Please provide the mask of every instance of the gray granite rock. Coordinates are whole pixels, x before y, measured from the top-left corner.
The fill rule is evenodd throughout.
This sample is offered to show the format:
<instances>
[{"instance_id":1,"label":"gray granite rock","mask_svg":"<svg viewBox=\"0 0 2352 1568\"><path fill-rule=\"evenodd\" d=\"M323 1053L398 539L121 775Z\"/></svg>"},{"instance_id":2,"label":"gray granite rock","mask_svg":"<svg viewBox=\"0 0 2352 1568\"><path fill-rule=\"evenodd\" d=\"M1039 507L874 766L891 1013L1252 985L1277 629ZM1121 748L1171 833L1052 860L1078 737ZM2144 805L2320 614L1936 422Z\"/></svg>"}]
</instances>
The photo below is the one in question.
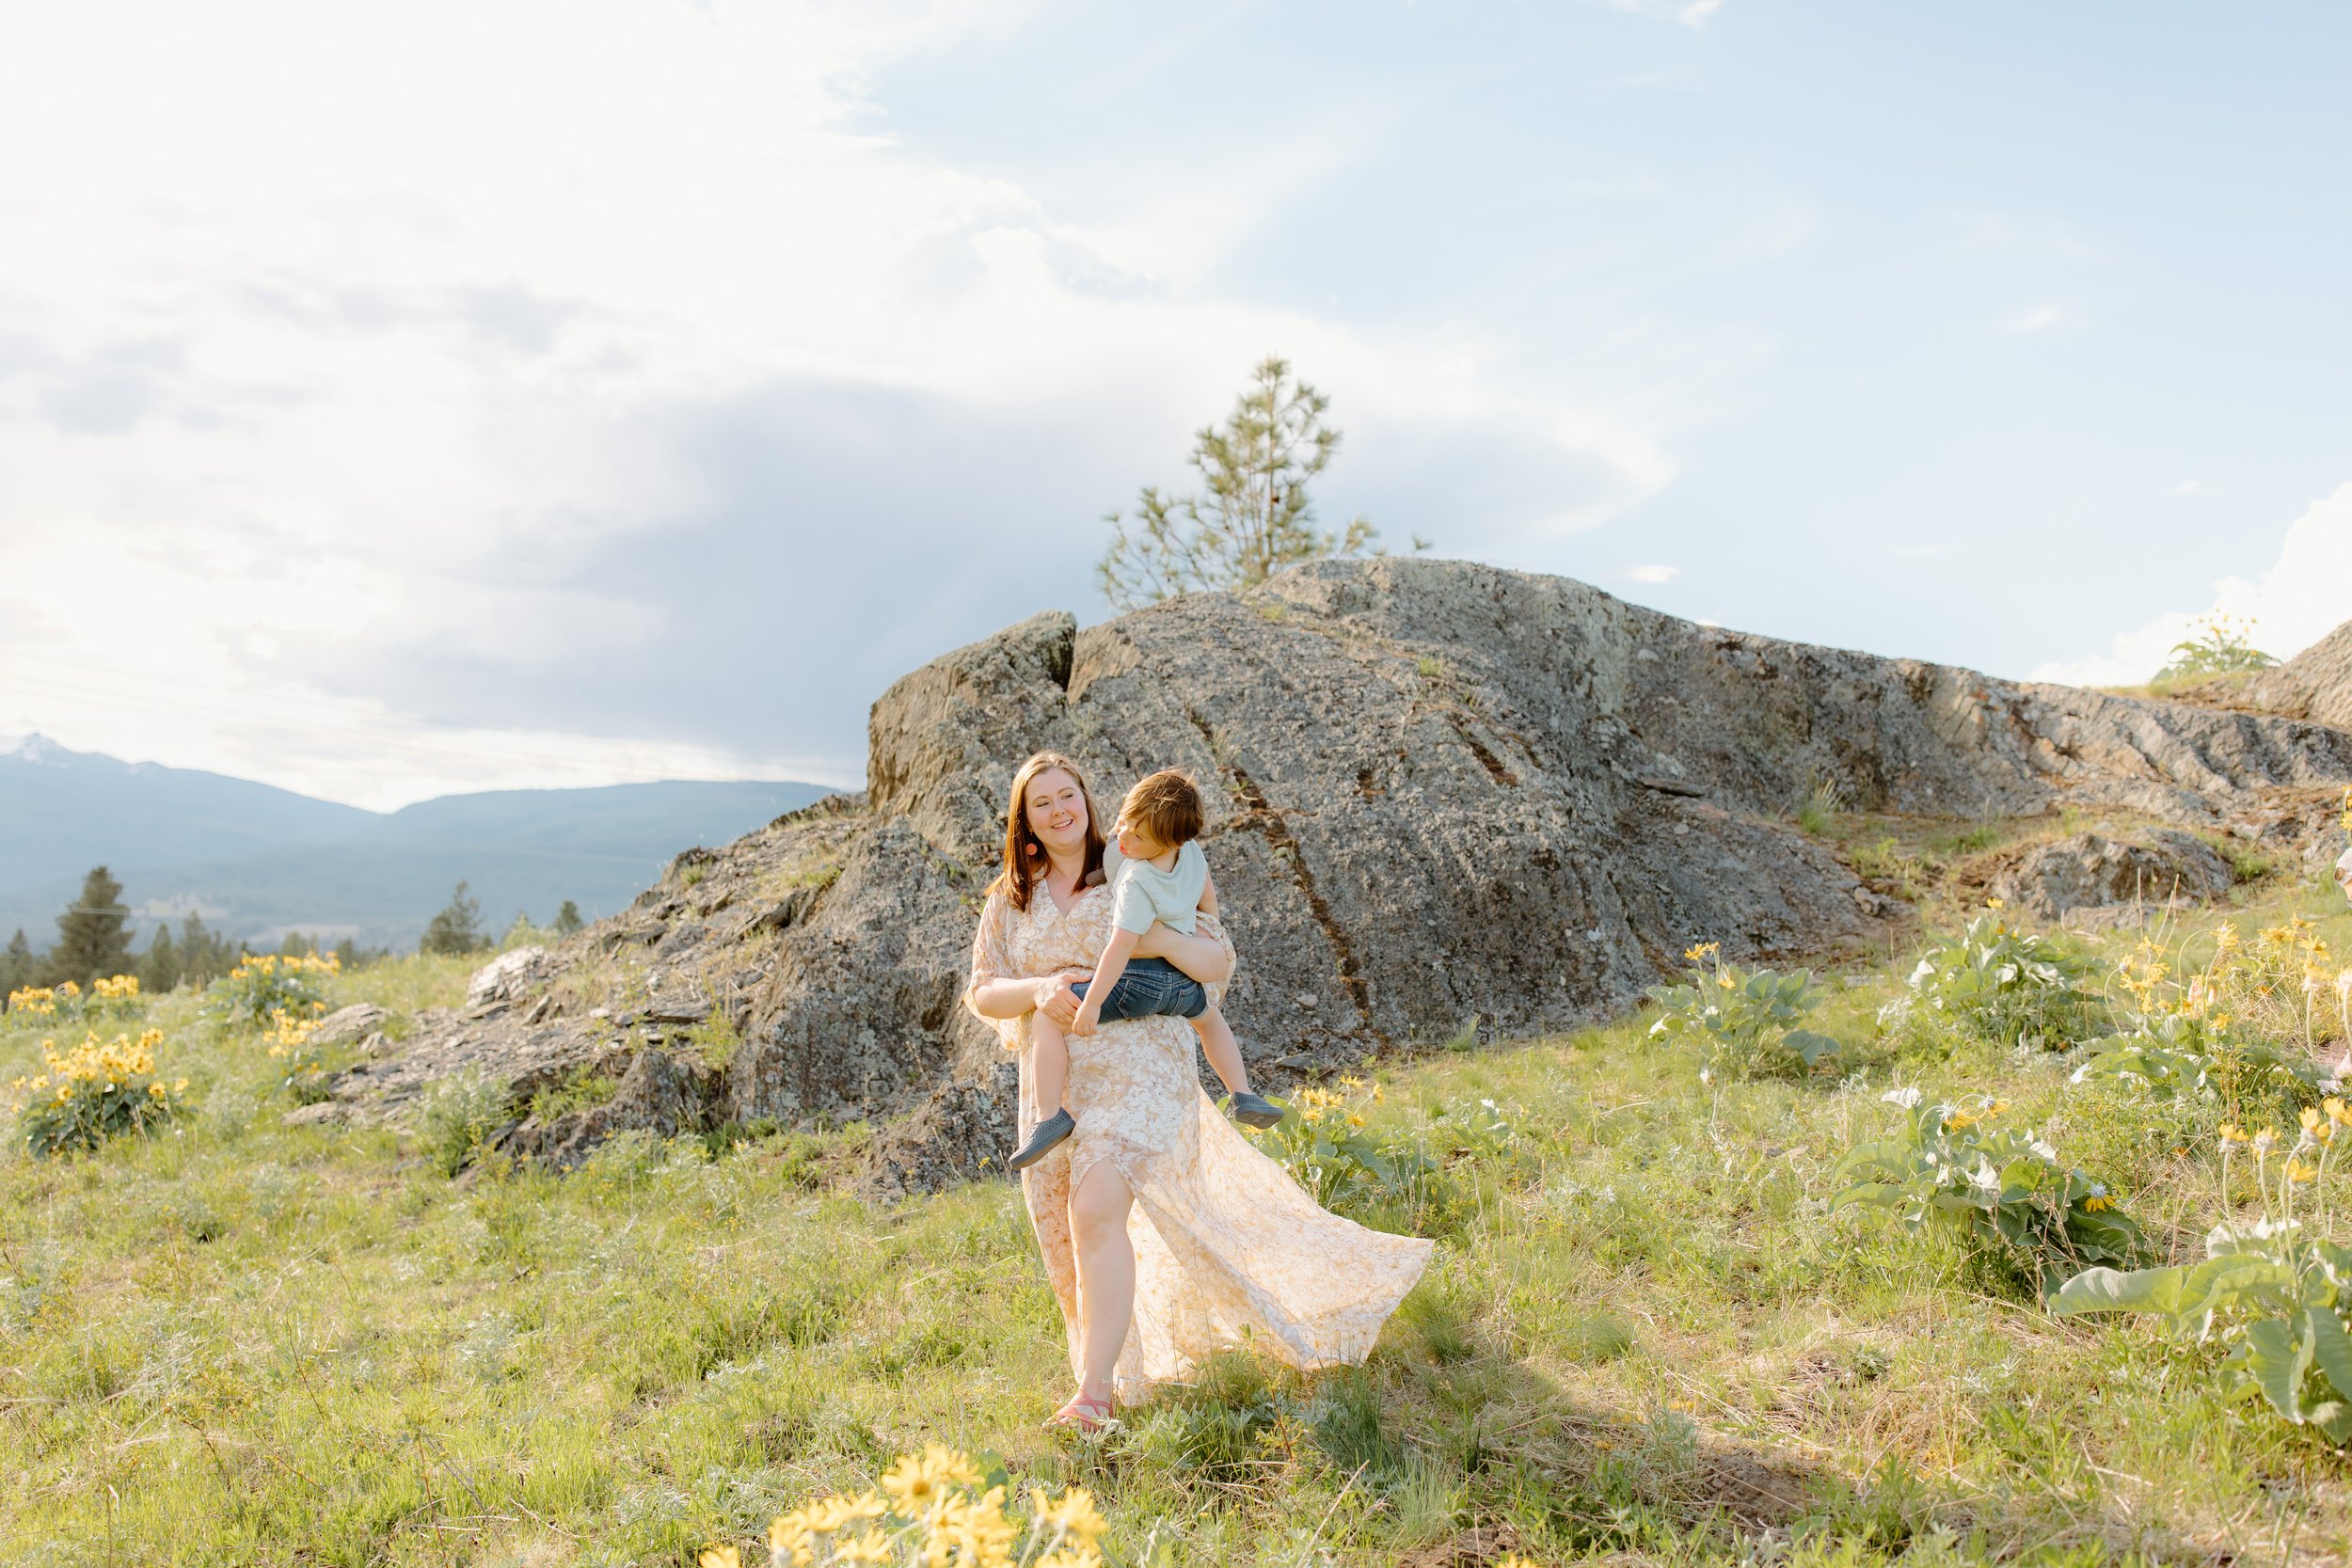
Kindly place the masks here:
<instances>
[{"instance_id":1,"label":"gray granite rock","mask_svg":"<svg viewBox=\"0 0 2352 1568\"><path fill-rule=\"evenodd\" d=\"M2255 676L2239 692L2242 700L2260 709L2352 730L2352 622L2347 622L2284 663Z\"/></svg>"},{"instance_id":2,"label":"gray granite rock","mask_svg":"<svg viewBox=\"0 0 2352 1568\"><path fill-rule=\"evenodd\" d=\"M2044 921L2058 921L2074 911L2121 905L2148 905L2181 909L2225 895L2236 879L2232 864L2204 841L2185 832L2155 830L2143 835L2144 842L2124 842L2087 832L2032 847L1990 879L1986 892Z\"/></svg>"},{"instance_id":3,"label":"gray granite rock","mask_svg":"<svg viewBox=\"0 0 2352 1568\"><path fill-rule=\"evenodd\" d=\"M1490 1037L1562 1028L1627 1006L1701 940L1745 962L1865 950L1907 915L1787 820L1791 803L1825 780L1855 809L1968 818L2037 815L2070 804L2299 848L2352 774L2352 735L2306 722L1995 680L1960 669L1786 642L1675 620L1573 581L1449 562L1385 560L1316 562L1245 594L1190 595L1080 630L1069 614L1040 614L908 674L873 705L866 792L829 799L721 848L690 850L628 911L552 950L527 984L587 1008L538 1020L492 996L492 1016L441 1018L337 1094L393 1102L421 1079L471 1065L523 1085L581 1069L617 1074L685 1027L647 1009L689 990L739 1039L722 1073L695 1083L722 1119L878 1118L876 1184L916 1187L1001 1167L1012 1121L1007 1065L993 1037L958 1006L983 891L995 869L1009 777L1028 752L1050 746L1078 758L1104 812L1141 773L1171 764L1193 770L1210 804L1205 843L1243 958L1227 1007L1246 1053L1273 1087L1391 1044L1449 1038L1474 1017ZM614 1111L563 1131L518 1129L518 1147L553 1136L568 1157L627 1119Z\"/></svg>"}]
</instances>

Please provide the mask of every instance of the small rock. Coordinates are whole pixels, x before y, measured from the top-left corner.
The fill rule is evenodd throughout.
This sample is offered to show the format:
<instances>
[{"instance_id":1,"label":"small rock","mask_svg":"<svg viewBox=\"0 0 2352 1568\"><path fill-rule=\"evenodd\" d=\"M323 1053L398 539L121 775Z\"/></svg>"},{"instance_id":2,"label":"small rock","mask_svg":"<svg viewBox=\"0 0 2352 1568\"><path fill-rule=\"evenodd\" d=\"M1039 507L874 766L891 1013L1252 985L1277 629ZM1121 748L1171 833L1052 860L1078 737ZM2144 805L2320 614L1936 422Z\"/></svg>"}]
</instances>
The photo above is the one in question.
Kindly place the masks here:
<instances>
[{"instance_id":1,"label":"small rock","mask_svg":"<svg viewBox=\"0 0 2352 1568\"><path fill-rule=\"evenodd\" d=\"M347 1120L348 1107L332 1101L325 1101L296 1108L284 1114L280 1124L289 1128L335 1124Z\"/></svg>"},{"instance_id":2,"label":"small rock","mask_svg":"<svg viewBox=\"0 0 2352 1568\"><path fill-rule=\"evenodd\" d=\"M334 1047L352 1043L378 1030L389 1016L387 1010L373 1004L358 1003L342 1008L321 1019L310 1034L310 1043L324 1047Z\"/></svg>"},{"instance_id":3,"label":"small rock","mask_svg":"<svg viewBox=\"0 0 2352 1568\"><path fill-rule=\"evenodd\" d=\"M466 999L469 1008L518 999L520 992L541 976L540 970L550 967L548 950L538 946L524 946L502 954L476 972L469 981Z\"/></svg>"}]
</instances>

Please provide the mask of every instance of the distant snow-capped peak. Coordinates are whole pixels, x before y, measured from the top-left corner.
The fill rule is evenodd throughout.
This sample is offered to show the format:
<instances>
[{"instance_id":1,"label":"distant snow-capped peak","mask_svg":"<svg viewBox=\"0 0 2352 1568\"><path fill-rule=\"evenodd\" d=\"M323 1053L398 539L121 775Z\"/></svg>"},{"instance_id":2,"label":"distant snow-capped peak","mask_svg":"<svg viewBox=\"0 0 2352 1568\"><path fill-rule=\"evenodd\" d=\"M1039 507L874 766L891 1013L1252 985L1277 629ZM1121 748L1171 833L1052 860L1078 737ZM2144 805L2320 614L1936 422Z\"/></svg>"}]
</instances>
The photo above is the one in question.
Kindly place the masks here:
<instances>
[{"instance_id":1,"label":"distant snow-capped peak","mask_svg":"<svg viewBox=\"0 0 2352 1568\"><path fill-rule=\"evenodd\" d=\"M42 765L58 765L69 761L76 754L35 731L24 736L0 754L11 760Z\"/></svg>"}]
</instances>

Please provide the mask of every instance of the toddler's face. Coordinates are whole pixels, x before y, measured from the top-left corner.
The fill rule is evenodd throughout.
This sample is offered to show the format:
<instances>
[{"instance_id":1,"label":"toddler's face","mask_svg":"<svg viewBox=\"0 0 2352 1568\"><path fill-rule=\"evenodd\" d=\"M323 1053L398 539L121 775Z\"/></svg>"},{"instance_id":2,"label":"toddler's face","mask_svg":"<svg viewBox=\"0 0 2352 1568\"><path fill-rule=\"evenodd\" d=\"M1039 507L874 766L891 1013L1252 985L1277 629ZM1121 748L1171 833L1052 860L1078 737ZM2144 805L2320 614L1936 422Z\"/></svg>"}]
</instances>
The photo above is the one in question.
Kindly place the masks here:
<instances>
[{"instance_id":1,"label":"toddler's face","mask_svg":"<svg viewBox=\"0 0 2352 1568\"><path fill-rule=\"evenodd\" d=\"M1150 861L1166 852L1166 846L1160 844L1140 827L1122 818L1115 826L1116 842L1121 855L1132 860Z\"/></svg>"}]
</instances>

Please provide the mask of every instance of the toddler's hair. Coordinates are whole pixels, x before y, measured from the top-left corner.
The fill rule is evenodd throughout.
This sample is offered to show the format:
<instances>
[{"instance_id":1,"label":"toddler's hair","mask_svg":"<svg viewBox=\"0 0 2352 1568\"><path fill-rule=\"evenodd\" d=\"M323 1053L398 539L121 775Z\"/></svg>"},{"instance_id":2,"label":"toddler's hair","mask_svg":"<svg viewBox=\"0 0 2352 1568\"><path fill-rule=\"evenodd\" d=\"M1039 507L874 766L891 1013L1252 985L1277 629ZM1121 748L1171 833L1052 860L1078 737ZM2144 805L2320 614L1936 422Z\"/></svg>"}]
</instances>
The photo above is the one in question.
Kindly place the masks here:
<instances>
[{"instance_id":1,"label":"toddler's hair","mask_svg":"<svg viewBox=\"0 0 2352 1568\"><path fill-rule=\"evenodd\" d=\"M1142 779L1125 796L1118 820L1141 829L1153 840L1170 847L1179 847L1198 837L1204 827L1203 809L1199 790L1190 776L1177 769L1162 769Z\"/></svg>"}]
</instances>

